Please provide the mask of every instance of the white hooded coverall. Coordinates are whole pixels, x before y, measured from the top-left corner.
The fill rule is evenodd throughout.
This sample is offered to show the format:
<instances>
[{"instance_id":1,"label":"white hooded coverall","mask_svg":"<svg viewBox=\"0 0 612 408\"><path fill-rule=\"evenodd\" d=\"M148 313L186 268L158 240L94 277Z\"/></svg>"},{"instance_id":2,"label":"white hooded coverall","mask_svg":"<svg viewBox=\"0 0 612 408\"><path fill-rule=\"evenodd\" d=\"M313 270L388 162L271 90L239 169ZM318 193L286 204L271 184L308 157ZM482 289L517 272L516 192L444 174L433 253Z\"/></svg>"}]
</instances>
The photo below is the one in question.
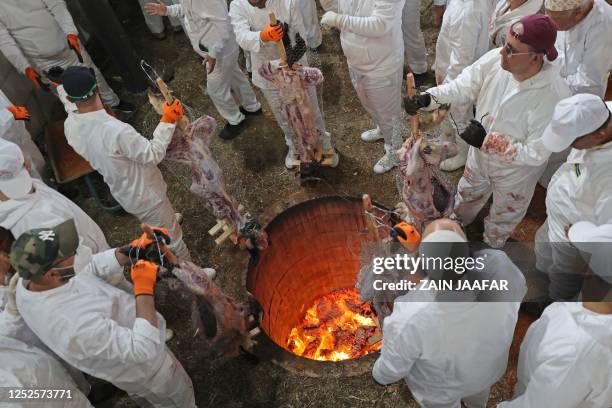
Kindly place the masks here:
<instances>
[{"instance_id":1,"label":"white hooded coverall","mask_svg":"<svg viewBox=\"0 0 612 408\"><path fill-rule=\"evenodd\" d=\"M445 10L442 23L436 44L435 74L437 85L454 80L462 70L472 64L488 51L489 47L488 32L488 25L493 6L492 0L450 0ZM442 166L446 171L464 164L469 146L459 136L465 129L473 117L473 106L470 102L466 104L451 104L449 115L443 122L441 129L447 139L456 142L461 151L457 156L448 160L449 167Z\"/></svg>"},{"instance_id":2,"label":"white hooded coverall","mask_svg":"<svg viewBox=\"0 0 612 408\"><path fill-rule=\"evenodd\" d=\"M493 194L493 200L489 214L485 219L484 242L493 247L501 247L524 216L530 202L537 181L544 169L550 153L541 142L542 132L550 121L556 104L570 95L569 88L552 65L545 61L540 72L528 79L519 83L512 75L501 67L500 49L490 51L466 69L454 80L426 91L432 95L431 109L442 103L470 104L475 103L477 120L481 119L487 133L498 132L506 136L517 153L510 163L496 155L490 155L470 146L463 176L459 181L455 204L455 212L464 224L470 224Z\"/></svg>"},{"instance_id":3,"label":"white hooded coverall","mask_svg":"<svg viewBox=\"0 0 612 408\"><path fill-rule=\"evenodd\" d=\"M17 307L24 320L41 341L63 360L85 373L112 383L126 392L142 406L187 408L196 406L191 380L179 362L165 345L165 333L166 323L163 317L157 312L157 327L152 326L146 319L136 317L135 296L105 282L112 275L123 274L123 267L118 264L114 250L113 249L94 255L93 260L79 273L62 286L41 292L27 290L23 279L19 280L17 287Z\"/></svg>"},{"instance_id":4,"label":"white hooded coverall","mask_svg":"<svg viewBox=\"0 0 612 408\"><path fill-rule=\"evenodd\" d=\"M505 45L506 37L511 25L525 16L537 13L542 8L543 0L527 0L518 7L513 10L509 10L510 4L510 0L500 0L497 3L489 24L489 32L490 48L498 48Z\"/></svg>"},{"instance_id":5,"label":"white hooded coverall","mask_svg":"<svg viewBox=\"0 0 612 408\"><path fill-rule=\"evenodd\" d=\"M74 382L65 367L44 349L45 347L28 328L20 316L3 311L0 315L0 374L0 383L4 389L1 394L3 402L7 402L9 387L13 389L25 388L55 390L65 390L63 399L48 399L43 402L38 402L39 406L54 408L84 408L93 407ZM22 400L23 406L16 401L1 406L9 408L28 407L33 405L27 400ZM70 392L70 399L67 398L67 392Z\"/></svg>"},{"instance_id":6,"label":"white hooded coverall","mask_svg":"<svg viewBox=\"0 0 612 408\"><path fill-rule=\"evenodd\" d=\"M164 24L162 16L152 15L148 14L144 9L144 5L150 3L155 3L158 1L150 0L138 0L141 7L146 25L153 34L162 34L164 31ZM181 20L176 16L172 16L168 13L169 20L173 28L181 27ZM163 4L167 6L171 6L178 3L181 0L160 0Z\"/></svg>"},{"instance_id":7,"label":"white hooded coverall","mask_svg":"<svg viewBox=\"0 0 612 408\"><path fill-rule=\"evenodd\" d=\"M245 51L249 53L252 66L252 81L254 85L260 88L269 105L276 120L283 132L287 146L292 150L294 135L286 117L281 113L281 100L279 92L272 83L261 76L258 69L263 65L280 58L276 44L272 42L263 42L260 37L260 31L269 24L269 13L273 11L278 21L289 24L289 35L293 42L297 32L304 40L307 47L314 47L309 42L307 29L305 27L304 18L298 0L267 0L265 9L260 9L249 4L248 0L233 0L230 4L229 14L238 45ZM331 147L330 137L325 128L325 124L319 106L315 87L309 87L307 91L314 111L315 125L319 132L324 148ZM297 63L305 66L309 66L305 55Z\"/></svg>"},{"instance_id":8,"label":"white hooded coverall","mask_svg":"<svg viewBox=\"0 0 612 408\"><path fill-rule=\"evenodd\" d=\"M322 35L319 16L317 10L316 0L300 0L298 3L300 7L304 25L306 32L306 36L305 40L311 49L314 49L320 46L322 42Z\"/></svg>"},{"instance_id":9,"label":"white hooded coverall","mask_svg":"<svg viewBox=\"0 0 612 408\"><path fill-rule=\"evenodd\" d=\"M101 229L83 210L65 196L49 187L39 180L33 179L33 186L35 191L17 199L12 199L5 201L0 201L0 227L9 230L16 239L25 232L35 228L53 227L69 219L74 219L77 231L83 245L87 247L94 253L105 251L109 246Z\"/></svg>"},{"instance_id":10,"label":"white hooded coverall","mask_svg":"<svg viewBox=\"0 0 612 408\"><path fill-rule=\"evenodd\" d=\"M402 139L399 128L402 116L401 99L401 90L404 54L404 47L401 22L405 0L338 0L337 14L349 16L343 25L340 36L342 48L346 57L351 81L362 105L384 137L386 153L390 154L401 147Z\"/></svg>"},{"instance_id":11,"label":"white hooded coverall","mask_svg":"<svg viewBox=\"0 0 612 408\"><path fill-rule=\"evenodd\" d=\"M597 95L603 98L605 93L609 73L612 68L612 7L603 0L595 0L593 7L586 17L570 30L564 31L558 31L555 45L559 55L555 62L560 69L561 76L567 81L573 94L582 93L588 93Z\"/></svg>"},{"instance_id":12,"label":"white hooded coverall","mask_svg":"<svg viewBox=\"0 0 612 408\"><path fill-rule=\"evenodd\" d=\"M612 142L597 148L581 150L572 149L566 163L559 168L553 177L547 191L546 204L547 220L538 230L535 237L536 260L538 269L549 274L550 281L549 296L554 300L563 299L567 300L575 296L580 289L585 270L578 251L570 242L565 229L579 221L589 221L597 225L612 224ZM607 102L608 107L612 110L612 102Z\"/></svg>"},{"instance_id":13,"label":"white hooded coverall","mask_svg":"<svg viewBox=\"0 0 612 408\"><path fill-rule=\"evenodd\" d=\"M427 72L427 53L420 21L421 13L421 0L406 0L402 12L402 26L405 60L413 73L418 74L422 74Z\"/></svg>"},{"instance_id":14,"label":"white hooded coverall","mask_svg":"<svg viewBox=\"0 0 612 408\"><path fill-rule=\"evenodd\" d=\"M238 63L239 48L229 19L227 2L223 0L181 0L180 3L167 8L168 15L183 18L185 27L193 48L197 54L203 57L207 55L217 60L214 70L207 77L207 91L217 110L231 125L237 125L245 119L232 95L232 91L246 110L252 112L257 111L261 107L247 78ZM200 46L204 47L207 51L203 51Z\"/></svg>"},{"instance_id":15,"label":"white hooded coverall","mask_svg":"<svg viewBox=\"0 0 612 408\"><path fill-rule=\"evenodd\" d=\"M433 290L415 290L395 299L393 313L384 320L382 353L374 365L372 373L375 380L382 384L389 384L404 379L416 401L424 408L460 408L462 399L470 408L486 408L491 386L505 373L521 300L527 291L524 276L503 252L495 250L475 251L474 257L485 257L485 270L473 272L477 279L508 279L508 287L513 289L512 301L436 301L437 292ZM473 299L474 294L466 293L464 297Z\"/></svg>"},{"instance_id":16,"label":"white hooded coverall","mask_svg":"<svg viewBox=\"0 0 612 408\"><path fill-rule=\"evenodd\" d=\"M603 0L595 0L593 7L584 19L568 31L558 31L555 46L558 51L558 57L555 61L561 75L567 82L573 95L580 93L588 93L604 97L608 81L609 72L612 68L612 7ZM569 150L552 154L549 163L540 181L541 186L547 187L553 174L566 160Z\"/></svg>"},{"instance_id":17,"label":"white hooded coverall","mask_svg":"<svg viewBox=\"0 0 612 408\"><path fill-rule=\"evenodd\" d=\"M88 161L103 177L113 196L123 209L149 225L167 228L172 239L170 246L173 251L180 259L190 260L189 252L182 238L182 230L175 217L175 211L167 196L167 186L157 165L164 159L167 147L170 142L175 129L175 124L160 122L153 134L153 139L149 141L141 135L131 126L109 115L103 109L83 114L70 112L64 124L66 139L73 149Z\"/></svg>"},{"instance_id":18,"label":"white hooded coverall","mask_svg":"<svg viewBox=\"0 0 612 408\"><path fill-rule=\"evenodd\" d=\"M113 106L119 105L119 98L108 85L104 78L83 46L80 47L84 63L80 63L76 54L68 45L66 37L69 34L78 34L77 30L63 0L1 0L0 5L0 50L21 75L25 72L26 68L31 66L44 78L45 72L53 67L58 66L64 69L71 66L84 65L94 69L102 101L106 104Z\"/></svg>"},{"instance_id":19,"label":"white hooded coverall","mask_svg":"<svg viewBox=\"0 0 612 408\"><path fill-rule=\"evenodd\" d=\"M29 161L32 165L33 175L40 179L40 174L43 170L45 163L44 159L39 149L33 141L22 120L16 120L11 112L5 109L13 104L0 89L0 138L17 144L23 153L25 159Z\"/></svg>"},{"instance_id":20,"label":"white hooded coverall","mask_svg":"<svg viewBox=\"0 0 612 408\"><path fill-rule=\"evenodd\" d=\"M546 308L542 316L530 326L521 345L518 366L518 379L513 400L498 404L497 408L537 408L544 407L567 408L600 408L612 406L612 372L611 368L612 354L612 315L598 314L586 309L578 301L567 303L555 303Z\"/></svg>"}]
</instances>

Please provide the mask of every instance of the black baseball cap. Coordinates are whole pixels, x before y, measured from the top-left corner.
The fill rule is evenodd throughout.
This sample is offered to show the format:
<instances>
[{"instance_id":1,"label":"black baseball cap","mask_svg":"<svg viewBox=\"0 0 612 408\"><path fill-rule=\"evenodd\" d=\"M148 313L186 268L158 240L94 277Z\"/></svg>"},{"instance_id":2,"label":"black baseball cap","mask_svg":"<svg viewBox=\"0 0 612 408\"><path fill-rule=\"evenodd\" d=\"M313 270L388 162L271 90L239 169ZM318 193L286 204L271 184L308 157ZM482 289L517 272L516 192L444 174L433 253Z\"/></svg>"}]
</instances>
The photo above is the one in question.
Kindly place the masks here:
<instances>
[{"instance_id":1,"label":"black baseball cap","mask_svg":"<svg viewBox=\"0 0 612 408\"><path fill-rule=\"evenodd\" d=\"M94 95L97 89L97 85L94 71L92 68L80 66L74 66L72 67L68 67L60 76L59 81L63 86L69 98L76 101L89 99L90 97Z\"/></svg>"}]
</instances>

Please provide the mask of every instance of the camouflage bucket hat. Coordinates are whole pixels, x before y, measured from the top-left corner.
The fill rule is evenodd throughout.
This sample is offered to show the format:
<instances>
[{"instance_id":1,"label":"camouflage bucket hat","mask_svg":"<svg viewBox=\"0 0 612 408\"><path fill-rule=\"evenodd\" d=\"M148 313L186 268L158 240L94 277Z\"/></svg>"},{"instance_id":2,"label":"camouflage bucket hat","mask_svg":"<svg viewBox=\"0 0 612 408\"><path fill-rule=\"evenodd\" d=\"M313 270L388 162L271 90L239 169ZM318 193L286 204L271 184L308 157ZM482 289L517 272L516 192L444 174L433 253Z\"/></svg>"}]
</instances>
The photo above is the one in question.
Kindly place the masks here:
<instances>
[{"instance_id":1,"label":"camouflage bucket hat","mask_svg":"<svg viewBox=\"0 0 612 408\"><path fill-rule=\"evenodd\" d=\"M54 227L33 229L23 233L12 245L10 253L10 260L11 264L23 279L35 280L41 277L59 261L75 254L79 243L79 239L73 219L70 219Z\"/></svg>"}]
</instances>

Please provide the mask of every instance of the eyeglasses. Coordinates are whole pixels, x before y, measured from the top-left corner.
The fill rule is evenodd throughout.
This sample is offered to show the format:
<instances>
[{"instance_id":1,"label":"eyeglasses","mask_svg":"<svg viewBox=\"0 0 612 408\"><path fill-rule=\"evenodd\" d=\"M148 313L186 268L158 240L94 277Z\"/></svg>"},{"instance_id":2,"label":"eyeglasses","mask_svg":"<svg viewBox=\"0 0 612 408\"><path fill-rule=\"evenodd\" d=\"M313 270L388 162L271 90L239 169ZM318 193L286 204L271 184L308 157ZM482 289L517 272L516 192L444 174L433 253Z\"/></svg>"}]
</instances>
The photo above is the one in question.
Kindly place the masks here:
<instances>
[{"instance_id":1,"label":"eyeglasses","mask_svg":"<svg viewBox=\"0 0 612 408\"><path fill-rule=\"evenodd\" d=\"M519 53L515 52L511 45L508 43L506 43L503 47L509 59L510 58L513 56L524 55L532 54L536 52L531 51L529 52L523 52Z\"/></svg>"}]
</instances>

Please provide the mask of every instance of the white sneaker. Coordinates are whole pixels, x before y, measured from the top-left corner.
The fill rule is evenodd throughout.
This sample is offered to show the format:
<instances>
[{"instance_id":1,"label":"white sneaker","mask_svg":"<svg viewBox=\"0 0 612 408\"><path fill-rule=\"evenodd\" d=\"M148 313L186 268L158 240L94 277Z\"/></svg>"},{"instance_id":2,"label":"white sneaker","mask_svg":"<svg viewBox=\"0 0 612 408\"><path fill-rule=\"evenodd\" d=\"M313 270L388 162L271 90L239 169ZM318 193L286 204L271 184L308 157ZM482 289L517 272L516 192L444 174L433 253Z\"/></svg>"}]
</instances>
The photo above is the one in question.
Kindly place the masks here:
<instances>
[{"instance_id":1,"label":"white sneaker","mask_svg":"<svg viewBox=\"0 0 612 408\"><path fill-rule=\"evenodd\" d=\"M334 152L334 154L332 158L332 162L330 166L328 167L334 168L338 166L339 162L339 156L337 152Z\"/></svg>"},{"instance_id":2,"label":"white sneaker","mask_svg":"<svg viewBox=\"0 0 612 408\"><path fill-rule=\"evenodd\" d=\"M216 270L212 268L203 268L204 273L208 276L207 277L211 279L212 281L216 276Z\"/></svg>"},{"instance_id":3,"label":"white sneaker","mask_svg":"<svg viewBox=\"0 0 612 408\"><path fill-rule=\"evenodd\" d=\"M386 153L375 165L373 170L377 174L382 174L389 171L399 164L395 157L394 153Z\"/></svg>"},{"instance_id":4,"label":"white sneaker","mask_svg":"<svg viewBox=\"0 0 612 408\"><path fill-rule=\"evenodd\" d=\"M176 220L179 225L182 225L183 221L183 217L182 213L178 213L178 212L174 214Z\"/></svg>"},{"instance_id":5,"label":"white sneaker","mask_svg":"<svg viewBox=\"0 0 612 408\"><path fill-rule=\"evenodd\" d=\"M285 160L285 167L290 170L295 168L294 161L298 160L298 155L294 148L290 147L288 150Z\"/></svg>"},{"instance_id":6,"label":"white sneaker","mask_svg":"<svg viewBox=\"0 0 612 408\"><path fill-rule=\"evenodd\" d=\"M383 138L383 136L381 133L379 128L377 126L377 128L369 130L366 131L361 134L361 140L365 142L374 142Z\"/></svg>"},{"instance_id":7,"label":"white sneaker","mask_svg":"<svg viewBox=\"0 0 612 408\"><path fill-rule=\"evenodd\" d=\"M167 342L171 340L174 337L174 333L172 329L166 329L165 332L165 342Z\"/></svg>"}]
</instances>

